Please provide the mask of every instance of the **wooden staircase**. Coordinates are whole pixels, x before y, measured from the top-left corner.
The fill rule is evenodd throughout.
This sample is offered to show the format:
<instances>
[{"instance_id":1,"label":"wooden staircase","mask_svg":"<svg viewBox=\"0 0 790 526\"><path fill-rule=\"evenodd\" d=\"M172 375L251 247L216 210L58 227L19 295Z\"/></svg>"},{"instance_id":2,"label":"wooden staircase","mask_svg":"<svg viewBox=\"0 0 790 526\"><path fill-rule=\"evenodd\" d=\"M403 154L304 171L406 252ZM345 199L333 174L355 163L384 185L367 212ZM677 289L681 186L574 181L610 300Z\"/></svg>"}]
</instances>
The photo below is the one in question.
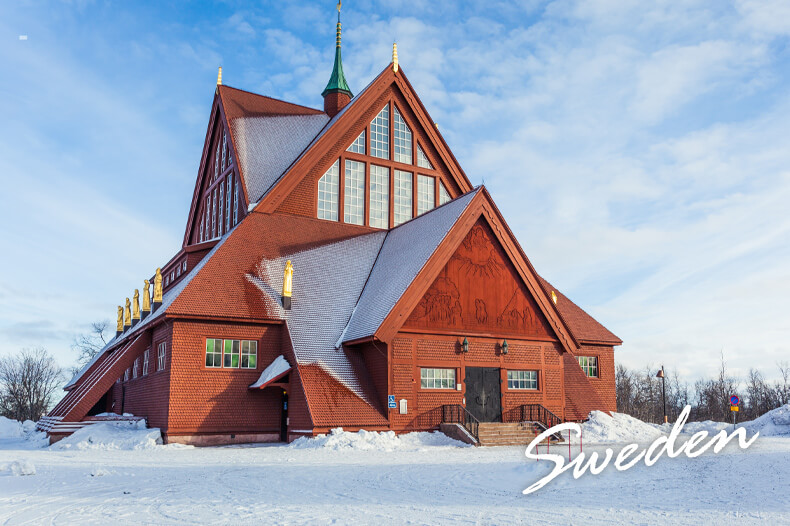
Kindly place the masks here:
<instances>
[{"instance_id":1,"label":"wooden staircase","mask_svg":"<svg viewBox=\"0 0 790 526\"><path fill-rule=\"evenodd\" d=\"M478 438L480 446L527 446L536 436L542 432L534 423L530 422L503 423L495 422L485 423L481 422L478 429ZM540 443L546 443L545 440Z\"/></svg>"}]
</instances>

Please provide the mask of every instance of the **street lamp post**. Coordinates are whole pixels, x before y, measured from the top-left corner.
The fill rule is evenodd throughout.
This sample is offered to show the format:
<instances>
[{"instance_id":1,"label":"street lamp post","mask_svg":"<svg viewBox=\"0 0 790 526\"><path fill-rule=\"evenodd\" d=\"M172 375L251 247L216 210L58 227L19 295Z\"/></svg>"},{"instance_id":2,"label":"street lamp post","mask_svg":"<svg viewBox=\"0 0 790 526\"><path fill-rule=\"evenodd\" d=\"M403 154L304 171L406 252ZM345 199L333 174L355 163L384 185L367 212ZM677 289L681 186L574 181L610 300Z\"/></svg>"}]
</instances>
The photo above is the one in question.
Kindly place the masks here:
<instances>
[{"instance_id":1,"label":"street lamp post","mask_svg":"<svg viewBox=\"0 0 790 526\"><path fill-rule=\"evenodd\" d=\"M656 377L662 379L662 389L663 407L664 423L668 423L668 420L666 408L666 399L665 380L665 376L663 364L661 368L657 373Z\"/></svg>"}]
</instances>

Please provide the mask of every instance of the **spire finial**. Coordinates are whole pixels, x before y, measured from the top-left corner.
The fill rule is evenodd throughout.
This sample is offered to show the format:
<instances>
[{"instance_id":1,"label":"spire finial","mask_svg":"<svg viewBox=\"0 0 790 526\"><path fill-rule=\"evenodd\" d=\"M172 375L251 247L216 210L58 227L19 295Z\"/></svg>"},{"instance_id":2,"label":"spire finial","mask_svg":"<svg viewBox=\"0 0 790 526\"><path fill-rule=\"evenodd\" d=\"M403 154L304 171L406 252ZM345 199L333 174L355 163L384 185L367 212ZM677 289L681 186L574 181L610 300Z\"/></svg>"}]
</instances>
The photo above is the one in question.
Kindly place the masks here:
<instances>
[{"instance_id":1,"label":"spire finial","mask_svg":"<svg viewBox=\"0 0 790 526\"><path fill-rule=\"evenodd\" d=\"M392 61L393 65L392 68L395 73L397 73L399 69L398 60L397 43L393 43Z\"/></svg>"},{"instance_id":2,"label":"spire finial","mask_svg":"<svg viewBox=\"0 0 790 526\"><path fill-rule=\"evenodd\" d=\"M217 86L223 85L222 84L222 69L221 65L218 69Z\"/></svg>"},{"instance_id":3,"label":"spire finial","mask_svg":"<svg viewBox=\"0 0 790 526\"><path fill-rule=\"evenodd\" d=\"M341 1L338 1L337 7L338 13L338 19L336 27L336 49L333 70L328 83L321 95L325 97L331 93L342 93L347 95L349 99L353 96L348 86L343 72L341 54L341 24L340 19Z\"/></svg>"}]
</instances>

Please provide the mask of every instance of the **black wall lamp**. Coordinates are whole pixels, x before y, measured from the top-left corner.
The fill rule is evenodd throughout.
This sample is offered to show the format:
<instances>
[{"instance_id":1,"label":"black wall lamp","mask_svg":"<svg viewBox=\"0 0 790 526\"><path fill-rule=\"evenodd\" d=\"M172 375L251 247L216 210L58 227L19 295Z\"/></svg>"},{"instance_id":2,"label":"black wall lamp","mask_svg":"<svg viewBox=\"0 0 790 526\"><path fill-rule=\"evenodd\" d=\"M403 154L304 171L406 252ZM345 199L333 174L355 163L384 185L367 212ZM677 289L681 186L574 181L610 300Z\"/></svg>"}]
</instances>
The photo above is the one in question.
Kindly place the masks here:
<instances>
[{"instance_id":1,"label":"black wall lamp","mask_svg":"<svg viewBox=\"0 0 790 526\"><path fill-rule=\"evenodd\" d=\"M509 345L506 339L502 341L501 347L503 356L508 354L508 349Z\"/></svg>"}]
</instances>

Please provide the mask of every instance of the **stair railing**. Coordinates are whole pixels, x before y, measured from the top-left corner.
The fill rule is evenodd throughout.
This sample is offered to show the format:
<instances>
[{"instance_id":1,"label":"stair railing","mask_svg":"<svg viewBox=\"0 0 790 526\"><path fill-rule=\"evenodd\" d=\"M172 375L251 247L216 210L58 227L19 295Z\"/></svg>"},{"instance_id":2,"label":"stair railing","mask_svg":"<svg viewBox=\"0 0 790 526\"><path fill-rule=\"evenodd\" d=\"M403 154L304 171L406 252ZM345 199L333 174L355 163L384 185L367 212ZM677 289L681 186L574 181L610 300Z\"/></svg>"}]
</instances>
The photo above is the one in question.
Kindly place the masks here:
<instances>
[{"instance_id":1,"label":"stair railing","mask_svg":"<svg viewBox=\"0 0 790 526\"><path fill-rule=\"evenodd\" d=\"M471 414L466 408L458 404L446 404L442 406L442 423L454 423L462 425L479 443L479 437L478 433L479 427L479 420Z\"/></svg>"}]
</instances>

